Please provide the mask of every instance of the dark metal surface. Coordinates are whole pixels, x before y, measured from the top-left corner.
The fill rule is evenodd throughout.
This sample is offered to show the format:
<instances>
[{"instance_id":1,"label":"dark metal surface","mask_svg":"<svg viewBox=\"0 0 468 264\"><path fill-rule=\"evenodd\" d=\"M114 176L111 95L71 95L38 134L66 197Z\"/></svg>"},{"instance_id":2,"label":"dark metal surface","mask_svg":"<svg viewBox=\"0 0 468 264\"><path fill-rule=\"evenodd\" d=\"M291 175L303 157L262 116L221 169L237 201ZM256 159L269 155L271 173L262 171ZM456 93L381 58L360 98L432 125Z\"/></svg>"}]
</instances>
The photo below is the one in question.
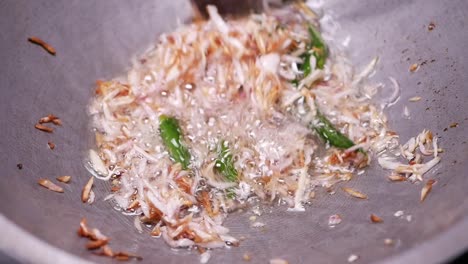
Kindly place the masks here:
<instances>
[{"instance_id":1,"label":"dark metal surface","mask_svg":"<svg viewBox=\"0 0 468 264\"><path fill-rule=\"evenodd\" d=\"M265 230L249 228L248 214L234 214L226 221L234 235L247 237L239 248L214 251L211 263L240 263L244 253L250 252L253 263L265 263L269 258L280 257L295 263L344 263L350 254L360 255L360 263L375 262L384 259L397 263L402 256L416 255L426 263L437 262L436 258L426 259L420 250L424 248L441 257L447 259L458 252L434 251L442 245L461 250L468 245L468 241L449 232L455 223L466 232L468 209L466 194L468 184L466 159L468 155L466 100L468 96L468 57L467 0L388 0L384 1L362 0L326 1L325 7L341 25L337 33L343 40L349 33L351 56L358 65L364 65L377 54L381 60L374 80L388 83L387 76L396 77L402 88L402 101L387 111L393 128L402 133L402 141L426 128L434 129L444 150L442 163L426 176L439 181L423 205L418 200L421 185L388 183L385 179L387 173L374 167L348 184L364 191L371 197L368 201L354 201L339 192L332 196L321 193L305 213L291 213L280 207L258 219L266 224ZM87 146L87 126L86 105L92 94L95 79L110 78L124 72L129 67L131 55L141 52L156 40L158 34L176 27L178 19L184 23L190 16L190 5L183 0L163 1L98 1L6 0L0 2L0 55L1 119L0 136L2 178L0 184L0 212L20 227L46 243L88 260L104 263L108 260L91 255L84 248L84 242L75 233L80 218L86 216L91 224L112 238L113 248L133 251L143 255L145 263L163 262L168 263L198 262L198 253L170 250L162 241L137 232L133 226L133 218L123 216L102 200L104 183L96 181L97 201L92 206L80 203L80 192L89 175L82 166L81 157ZM64 195L50 192L37 185L37 179L44 177L53 178L65 174L73 176L72 182L66 186ZM65 123L52 134L37 131L32 127L38 118L49 113L59 115ZM54 57L26 41L32 34L41 37L58 49ZM331 230L327 224L328 216L336 213L342 214L343 223ZM369 225L368 216L371 212L383 216L385 224ZM393 216L398 209L412 215L411 223ZM413 115L410 120L403 119L401 113L406 104ZM395 247L383 246L383 238L392 238L398 241ZM424 65L415 73L408 73L408 67L416 62ZM417 103L409 103L408 98L416 95L422 96L423 100ZM58 145L52 152L47 146L48 139ZM427 25L433 21L437 27L429 33ZM17 254L26 254L19 241ZM446 129L452 122L459 122L459 127ZM23 163L23 170L17 170L16 163ZM450 237L458 244L453 246ZM3 236L0 241L10 239Z\"/></svg>"},{"instance_id":2,"label":"dark metal surface","mask_svg":"<svg viewBox=\"0 0 468 264\"><path fill-rule=\"evenodd\" d=\"M18 261L8 255L1 252L0 253L0 263L5 264L19 264Z\"/></svg>"}]
</instances>

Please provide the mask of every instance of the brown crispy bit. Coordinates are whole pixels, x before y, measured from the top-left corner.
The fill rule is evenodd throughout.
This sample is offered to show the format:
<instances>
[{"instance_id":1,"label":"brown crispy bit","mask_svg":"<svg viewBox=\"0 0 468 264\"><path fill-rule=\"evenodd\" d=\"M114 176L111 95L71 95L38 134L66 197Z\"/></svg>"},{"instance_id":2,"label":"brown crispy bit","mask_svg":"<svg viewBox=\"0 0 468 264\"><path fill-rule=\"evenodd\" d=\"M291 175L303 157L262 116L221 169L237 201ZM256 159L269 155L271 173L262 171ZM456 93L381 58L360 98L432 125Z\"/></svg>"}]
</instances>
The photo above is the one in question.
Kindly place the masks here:
<instances>
[{"instance_id":1,"label":"brown crispy bit","mask_svg":"<svg viewBox=\"0 0 468 264\"><path fill-rule=\"evenodd\" d=\"M47 126L37 123L36 125L35 123L35 128L42 131L46 132L51 133L53 132L53 128L51 128Z\"/></svg>"},{"instance_id":2,"label":"brown crispy bit","mask_svg":"<svg viewBox=\"0 0 468 264\"><path fill-rule=\"evenodd\" d=\"M60 119L56 118L57 119L53 119L52 122L54 124L60 126L62 125L62 121Z\"/></svg>"},{"instance_id":3,"label":"brown crispy bit","mask_svg":"<svg viewBox=\"0 0 468 264\"><path fill-rule=\"evenodd\" d=\"M110 257L114 257L115 255L112 250L108 245L109 239L105 236L96 228L91 229L87 226L87 222L86 218L82 218L80 222L80 226L77 232L79 236L88 238L89 240L85 247L90 250L102 249L97 252L93 252L94 254L104 256ZM125 258L126 254L127 258L132 257L139 258L138 256L131 254L123 253L121 258Z\"/></svg>"},{"instance_id":4,"label":"brown crispy bit","mask_svg":"<svg viewBox=\"0 0 468 264\"><path fill-rule=\"evenodd\" d=\"M97 89L96 87L95 94L98 95L106 95L110 90L110 88L112 84L112 82L106 81L97 80L96 83Z\"/></svg>"},{"instance_id":5,"label":"brown crispy bit","mask_svg":"<svg viewBox=\"0 0 468 264\"><path fill-rule=\"evenodd\" d=\"M155 207L151 201L145 196L146 203L148 204L149 210L149 216L144 216L140 217L140 221L143 223L148 224L155 224L159 222L162 218L162 213L159 209Z\"/></svg>"},{"instance_id":6,"label":"brown crispy bit","mask_svg":"<svg viewBox=\"0 0 468 264\"><path fill-rule=\"evenodd\" d=\"M243 259L245 261L250 261L251 260L251 256L249 254L245 253L244 252Z\"/></svg>"},{"instance_id":7,"label":"brown crispy bit","mask_svg":"<svg viewBox=\"0 0 468 264\"><path fill-rule=\"evenodd\" d=\"M135 254L121 251L114 254L114 258L118 260L129 260L130 258L134 258L138 260L142 260L143 259L142 257Z\"/></svg>"},{"instance_id":8,"label":"brown crispy bit","mask_svg":"<svg viewBox=\"0 0 468 264\"><path fill-rule=\"evenodd\" d=\"M86 248L89 250L99 249L100 248L108 243L108 239L101 239L99 240L91 241L86 244Z\"/></svg>"},{"instance_id":9,"label":"brown crispy bit","mask_svg":"<svg viewBox=\"0 0 468 264\"><path fill-rule=\"evenodd\" d=\"M269 176L263 176L256 178L256 182L260 184L266 185L271 181L271 177Z\"/></svg>"},{"instance_id":10,"label":"brown crispy bit","mask_svg":"<svg viewBox=\"0 0 468 264\"><path fill-rule=\"evenodd\" d=\"M433 133L430 131L428 131L427 134L427 140L428 138L431 142L433 139Z\"/></svg>"},{"instance_id":11,"label":"brown crispy bit","mask_svg":"<svg viewBox=\"0 0 468 264\"><path fill-rule=\"evenodd\" d=\"M114 257L116 260L123 261L128 261L129 259L129 257L125 255L114 255Z\"/></svg>"},{"instance_id":12,"label":"brown crispy bit","mask_svg":"<svg viewBox=\"0 0 468 264\"><path fill-rule=\"evenodd\" d=\"M134 209L138 208L140 205L138 200L134 200L127 208L127 210Z\"/></svg>"},{"instance_id":13,"label":"brown crispy bit","mask_svg":"<svg viewBox=\"0 0 468 264\"><path fill-rule=\"evenodd\" d=\"M56 116L52 114L48 114L48 115L39 119L38 123L42 124L45 123L49 123L56 119L58 119L58 117L56 117Z\"/></svg>"},{"instance_id":14,"label":"brown crispy bit","mask_svg":"<svg viewBox=\"0 0 468 264\"><path fill-rule=\"evenodd\" d=\"M186 238L195 242L195 243L199 243L203 242L203 239L199 236L193 231L190 230L186 227L184 231L181 234L179 238Z\"/></svg>"},{"instance_id":15,"label":"brown crispy bit","mask_svg":"<svg viewBox=\"0 0 468 264\"><path fill-rule=\"evenodd\" d=\"M23 164L22 163L18 163L17 166L18 169L21 170L23 169Z\"/></svg>"},{"instance_id":16,"label":"brown crispy bit","mask_svg":"<svg viewBox=\"0 0 468 264\"><path fill-rule=\"evenodd\" d=\"M62 125L62 121L56 116L52 114L50 114L46 116L39 119L38 123L42 124L45 123L52 123L56 125Z\"/></svg>"},{"instance_id":17,"label":"brown crispy bit","mask_svg":"<svg viewBox=\"0 0 468 264\"><path fill-rule=\"evenodd\" d=\"M102 250L105 256L112 257L114 256L114 254L112 250L108 245L104 245L102 248Z\"/></svg>"},{"instance_id":18,"label":"brown crispy bit","mask_svg":"<svg viewBox=\"0 0 468 264\"><path fill-rule=\"evenodd\" d=\"M353 197L361 199L368 199L368 197L367 195L360 192L354 189L346 187L342 187L343 191L344 191Z\"/></svg>"},{"instance_id":19,"label":"brown crispy bit","mask_svg":"<svg viewBox=\"0 0 468 264\"><path fill-rule=\"evenodd\" d=\"M130 86L123 84L122 87L123 87L116 96L116 97L121 96L128 96L130 93Z\"/></svg>"},{"instance_id":20,"label":"brown crispy bit","mask_svg":"<svg viewBox=\"0 0 468 264\"><path fill-rule=\"evenodd\" d=\"M336 153L332 153L334 154L330 155L328 162L332 165L336 165L340 163L341 163L340 159L339 159L337 154Z\"/></svg>"},{"instance_id":21,"label":"brown crispy bit","mask_svg":"<svg viewBox=\"0 0 468 264\"><path fill-rule=\"evenodd\" d=\"M299 166L303 166L305 162L305 158L304 151L300 151L299 153L299 157L297 158L299 158L298 163L301 165ZM269 176L268 178L270 178Z\"/></svg>"},{"instance_id":22,"label":"brown crispy bit","mask_svg":"<svg viewBox=\"0 0 468 264\"><path fill-rule=\"evenodd\" d=\"M174 36L171 35L167 36L167 38L168 42L172 44L172 45L176 43L175 42Z\"/></svg>"},{"instance_id":23,"label":"brown crispy bit","mask_svg":"<svg viewBox=\"0 0 468 264\"><path fill-rule=\"evenodd\" d=\"M424 186L421 191L420 202L422 202L426 199L427 195L431 192L432 188L432 186L435 182L435 180L431 179L429 180L428 180Z\"/></svg>"},{"instance_id":24,"label":"brown crispy bit","mask_svg":"<svg viewBox=\"0 0 468 264\"><path fill-rule=\"evenodd\" d=\"M68 183L70 182L71 178L71 176L60 176L56 178L59 182Z\"/></svg>"},{"instance_id":25,"label":"brown crispy bit","mask_svg":"<svg viewBox=\"0 0 468 264\"><path fill-rule=\"evenodd\" d=\"M391 174L393 175L388 176L389 180L393 182L399 182L408 180L406 178L406 177L399 175Z\"/></svg>"},{"instance_id":26,"label":"brown crispy bit","mask_svg":"<svg viewBox=\"0 0 468 264\"><path fill-rule=\"evenodd\" d=\"M456 122L454 122L450 124L450 128L454 128L458 127L459 124Z\"/></svg>"},{"instance_id":27,"label":"brown crispy bit","mask_svg":"<svg viewBox=\"0 0 468 264\"><path fill-rule=\"evenodd\" d=\"M434 22L430 22L428 26L428 30L430 31L434 30L436 26Z\"/></svg>"},{"instance_id":28,"label":"brown crispy bit","mask_svg":"<svg viewBox=\"0 0 468 264\"><path fill-rule=\"evenodd\" d=\"M346 160L350 159L354 159L356 156L357 155L355 151L352 151L348 152L344 152L341 156L342 159Z\"/></svg>"},{"instance_id":29,"label":"brown crispy bit","mask_svg":"<svg viewBox=\"0 0 468 264\"><path fill-rule=\"evenodd\" d=\"M209 193L206 191L201 191L197 198L200 204L204 207L208 214L208 215L213 216L213 211L212 206L210 200Z\"/></svg>"},{"instance_id":30,"label":"brown crispy bit","mask_svg":"<svg viewBox=\"0 0 468 264\"><path fill-rule=\"evenodd\" d=\"M87 225L87 221L86 218L82 218L80 222L80 225L77 233L78 233L79 236L85 237L89 237L90 234L89 229Z\"/></svg>"},{"instance_id":31,"label":"brown crispy bit","mask_svg":"<svg viewBox=\"0 0 468 264\"><path fill-rule=\"evenodd\" d=\"M155 226L152 230L150 234L151 234L151 236L159 237L161 234L161 230L159 226Z\"/></svg>"},{"instance_id":32,"label":"brown crispy bit","mask_svg":"<svg viewBox=\"0 0 468 264\"><path fill-rule=\"evenodd\" d=\"M109 240L106 236L101 233L97 228L90 229L87 225L87 221L86 218L82 218L82 219L80 222L80 226L77 233L78 233L79 236L85 237L93 241L104 240Z\"/></svg>"},{"instance_id":33,"label":"brown crispy bit","mask_svg":"<svg viewBox=\"0 0 468 264\"><path fill-rule=\"evenodd\" d=\"M366 166L367 166L368 160L368 159L367 155L357 151L353 151L349 152L344 152L341 156L344 162L349 162L355 166L357 168L362 168Z\"/></svg>"},{"instance_id":34,"label":"brown crispy bit","mask_svg":"<svg viewBox=\"0 0 468 264\"><path fill-rule=\"evenodd\" d=\"M189 179L185 177L180 177L175 180L175 181L180 189L186 193L191 194L191 184Z\"/></svg>"},{"instance_id":35,"label":"brown crispy bit","mask_svg":"<svg viewBox=\"0 0 468 264\"><path fill-rule=\"evenodd\" d=\"M43 178L38 180L38 184L52 191L53 191L57 192L62 193L64 192L63 188L55 184L49 180Z\"/></svg>"},{"instance_id":36,"label":"brown crispy bit","mask_svg":"<svg viewBox=\"0 0 468 264\"><path fill-rule=\"evenodd\" d=\"M92 175L84 187L82 191L82 195L81 198L83 203L86 203L90 197L91 189L92 188L94 179Z\"/></svg>"},{"instance_id":37,"label":"brown crispy bit","mask_svg":"<svg viewBox=\"0 0 468 264\"><path fill-rule=\"evenodd\" d=\"M94 251L93 253L100 256L105 256L113 258L114 256L114 254L111 248L106 244L107 245L102 246L100 251Z\"/></svg>"},{"instance_id":38,"label":"brown crispy bit","mask_svg":"<svg viewBox=\"0 0 468 264\"><path fill-rule=\"evenodd\" d=\"M38 122L38 123L43 124L43 123L47 123L51 122L51 118L49 114L48 116L40 118Z\"/></svg>"},{"instance_id":39,"label":"brown crispy bit","mask_svg":"<svg viewBox=\"0 0 468 264\"><path fill-rule=\"evenodd\" d=\"M374 214L371 214L370 217L371 222L374 223L382 223L383 221L383 219L378 216Z\"/></svg>"},{"instance_id":40,"label":"brown crispy bit","mask_svg":"<svg viewBox=\"0 0 468 264\"><path fill-rule=\"evenodd\" d=\"M411 67L409 68L410 72L414 72L418 70L419 66L417 63L415 63L409 66Z\"/></svg>"},{"instance_id":41,"label":"brown crispy bit","mask_svg":"<svg viewBox=\"0 0 468 264\"><path fill-rule=\"evenodd\" d=\"M86 237L90 240L94 241L101 240L108 240L108 238L101 233L97 228L91 228L93 229L88 229L88 232L84 235L83 235L78 232L80 236Z\"/></svg>"},{"instance_id":42,"label":"brown crispy bit","mask_svg":"<svg viewBox=\"0 0 468 264\"><path fill-rule=\"evenodd\" d=\"M198 246L197 249L197 251L201 254L205 253L207 250L206 248Z\"/></svg>"},{"instance_id":43,"label":"brown crispy bit","mask_svg":"<svg viewBox=\"0 0 468 264\"><path fill-rule=\"evenodd\" d=\"M49 147L51 150L55 149L55 144L52 142L50 141L47 143Z\"/></svg>"},{"instance_id":44,"label":"brown crispy bit","mask_svg":"<svg viewBox=\"0 0 468 264\"><path fill-rule=\"evenodd\" d=\"M111 188L111 192L116 192L120 190L120 187L118 186L112 186Z\"/></svg>"},{"instance_id":45,"label":"brown crispy bit","mask_svg":"<svg viewBox=\"0 0 468 264\"><path fill-rule=\"evenodd\" d=\"M161 220L163 215L163 213L156 207L154 205L146 196L146 201L148 205L149 209L149 217L151 221L157 222Z\"/></svg>"},{"instance_id":46,"label":"brown crispy bit","mask_svg":"<svg viewBox=\"0 0 468 264\"><path fill-rule=\"evenodd\" d=\"M108 238L100 232L100 230L96 228L93 228L89 234L89 238L92 240L107 240Z\"/></svg>"},{"instance_id":47,"label":"brown crispy bit","mask_svg":"<svg viewBox=\"0 0 468 264\"><path fill-rule=\"evenodd\" d=\"M102 95L103 93L102 89L101 88L102 83L103 85L103 81L101 80L96 80L96 87L95 94L98 95Z\"/></svg>"},{"instance_id":48,"label":"brown crispy bit","mask_svg":"<svg viewBox=\"0 0 468 264\"><path fill-rule=\"evenodd\" d=\"M43 48L52 55L56 55L56 51L52 46L41 39L34 36L27 39L32 43L36 44L42 47Z\"/></svg>"}]
</instances>

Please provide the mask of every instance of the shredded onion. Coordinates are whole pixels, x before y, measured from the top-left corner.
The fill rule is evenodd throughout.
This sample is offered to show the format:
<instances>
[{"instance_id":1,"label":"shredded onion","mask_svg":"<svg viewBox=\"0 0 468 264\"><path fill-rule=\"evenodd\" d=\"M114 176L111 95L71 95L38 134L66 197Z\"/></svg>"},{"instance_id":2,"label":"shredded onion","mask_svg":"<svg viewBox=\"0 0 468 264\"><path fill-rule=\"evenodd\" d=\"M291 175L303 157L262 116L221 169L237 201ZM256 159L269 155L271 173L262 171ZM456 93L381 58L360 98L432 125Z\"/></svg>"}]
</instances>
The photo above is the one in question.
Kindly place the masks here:
<instances>
[{"instance_id":1,"label":"shredded onion","mask_svg":"<svg viewBox=\"0 0 468 264\"><path fill-rule=\"evenodd\" d=\"M113 191L105 200L112 200L117 208L127 215L134 215L135 229L143 231L140 221L154 226L154 235L161 236L170 247L189 247L216 248L239 243L222 224L230 211L263 201L287 205L289 211L306 211L306 205L314 196L314 188L334 186L337 182L350 180L353 174L369 164L374 154L379 155L378 162L382 167L410 177L420 178L440 161L437 139L432 140L432 134L426 131L402 146L398 142L398 135L390 132L383 109L372 104L371 100L380 85L369 82L368 78L375 69L378 58L373 59L357 76L347 58L334 45L328 45L331 52L323 69L318 68L316 56L309 56L311 73L305 76L303 55L310 43L307 24L318 25L318 16L310 17L311 12L304 4L295 4L279 10L271 9L268 13L235 20L224 20L213 5L207 7L210 20L182 26L173 32L161 35L158 44L145 52L126 75L109 81L98 82L95 99L88 105L97 146L87 154L87 167L97 179L112 181ZM190 164L186 170L176 162L160 137L158 117L162 115L172 116L179 121L181 139L190 153ZM356 144L347 149L338 149L325 144L310 127L318 124L317 112L329 118L334 127ZM216 166L222 141L229 147L229 163L235 170L236 179L228 179L220 166ZM395 89L386 107L396 102L399 88L395 79L391 79ZM90 201L92 179L84 190L83 202ZM421 155L434 155L431 161L421 164ZM416 164L399 163L395 153ZM208 261L210 254L206 252L201 255L201 262ZM329 32L324 32L325 40L334 36Z\"/></svg>"}]
</instances>

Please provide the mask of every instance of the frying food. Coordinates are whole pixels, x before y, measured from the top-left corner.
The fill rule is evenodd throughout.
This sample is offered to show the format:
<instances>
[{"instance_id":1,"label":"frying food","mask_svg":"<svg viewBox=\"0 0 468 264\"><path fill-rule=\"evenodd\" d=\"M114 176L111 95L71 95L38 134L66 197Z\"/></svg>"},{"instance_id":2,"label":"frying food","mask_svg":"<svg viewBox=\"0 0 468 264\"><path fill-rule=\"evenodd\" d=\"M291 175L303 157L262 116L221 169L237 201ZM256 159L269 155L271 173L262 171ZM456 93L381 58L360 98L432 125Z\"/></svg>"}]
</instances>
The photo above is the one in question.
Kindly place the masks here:
<instances>
[{"instance_id":1,"label":"frying food","mask_svg":"<svg viewBox=\"0 0 468 264\"><path fill-rule=\"evenodd\" d=\"M323 187L328 188L341 181L347 181L367 167L375 156L383 167L392 170L392 175L416 181L439 161L437 139L427 130L403 146L398 144L398 135L387 126L387 118L383 112L394 100L380 106L371 100L377 91L377 85L367 80L378 60L374 59L361 71L357 71L334 41L333 36L321 32L318 22L303 5L293 5L264 14L254 14L238 20L224 20L213 6L208 6L209 20L183 26L171 33L161 35L157 44L136 60L132 68L126 75L107 81L98 81L95 96L89 106L96 146L89 153L88 168L96 178L111 181L112 191L108 197L123 211L138 216L141 222L153 226L153 234L160 236L172 247L216 248L240 243L222 223L231 211L260 202L283 205L289 211L305 211L306 205L314 196L314 190ZM343 190L351 196L363 199L373 198L346 186ZM421 155L435 156L429 163L422 163ZM406 163L397 162L398 156L409 159ZM392 79L396 90L399 84Z\"/></svg>"}]
</instances>

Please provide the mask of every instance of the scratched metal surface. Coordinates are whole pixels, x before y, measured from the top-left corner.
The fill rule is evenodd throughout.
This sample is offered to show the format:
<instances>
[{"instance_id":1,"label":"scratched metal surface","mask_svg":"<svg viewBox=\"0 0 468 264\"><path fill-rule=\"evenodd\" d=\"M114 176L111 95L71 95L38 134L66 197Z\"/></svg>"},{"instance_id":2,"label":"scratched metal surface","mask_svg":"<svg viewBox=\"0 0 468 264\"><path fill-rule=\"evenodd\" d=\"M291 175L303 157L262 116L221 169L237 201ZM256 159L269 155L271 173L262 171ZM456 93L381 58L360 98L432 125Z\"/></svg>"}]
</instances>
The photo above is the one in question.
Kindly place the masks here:
<instances>
[{"instance_id":1,"label":"scratched metal surface","mask_svg":"<svg viewBox=\"0 0 468 264\"><path fill-rule=\"evenodd\" d=\"M340 24L336 34L343 40L350 34L350 55L357 65L364 65L377 54L381 59L374 80L388 84L388 76L396 77L402 88L402 100L387 112L392 126L400 132L404 141L424 128L432 128L440 138L441 145L446 149L442 163L426 176L439 180L424 204L417 202L421 185L391 184L385 180L386 173L373 166L366 173L347 184L365 191L371 199L365 201L351 200L340 192L332 195L321 194L304 213L290 213L279 207L258 218L267 225L265 230L249 229L248 214L237 213L229 217L227 224L235 235L248 238L237 248L214 251L211 263L240 263L244 253L249 252L252 257L251 263L265 263L273 257L280 257L292 263L344 263L350 254L360 255L359 263L416 261L435 264L468 247L468 238L460 237L456 230L466 231L468 211L466 165L468 150L466 141L468 84L468 59L467 0L391 0L383 1L361 0L328 0L324 6ZM81 189L89 175L82 165L81 158L87 146L87 126L86 105L92 94L94 81L123 73L130 66L130 56L141 52L157 39L159 33L175 28L177 23L187 21L191 12L188 3L182 0L164 1L99 1L5 0L0 3L0 62L0 73L1 149L0 212L27 232L52 246L86 260L104 263L111 261L91 255L84 248L84 241L77 237L75 230L81 217L86 216L90 223L112 238L113 247L136 252L144 257L143 263L198 263L198 253L169 249L162 241L137 232L133 226L133 219L114 211L109 203L103 201L105 184L97 181L96 188L97 200L92 206L82 204L79 198ZM66 186L64 195L46 191L36 184L38 177L52 178L65 174L73 176L72 183ZM53 134L45 134L32 128L38 118L49 113L59 115L65 123ZM30 35L37 35L51 43L57 50L57 56L52 57L26 41ZM29 259L27 252L34 249L21 250L21 240L14 256L24 262L46 263L41 258ZM343 223L332 229L327 226L328 216L336 213L342 214ZM369 225L368 216L372 212L385 218L385 224ZM393 214L398 209L412 215L412 222L395 218ZM416 62L425 64L415 73L408 73L408 67ZM383 238L397 239L396 247L384 247ZM410 108L411 120L403 119L401 114L405 105ZM416 95L422 96L422 101L408 104L408 98ZM58 145L52 152L47 146L48 139ZM427 25L433 21L437 27L429 33ZM459 122L459 127L446 129L452 122ZM23 170L17 170L16 163L23 163ZM44 255L54 257L54 249ZM12 237L0 237L0 243ZM3 229L10 225L2 222Z\"/></svg>"}]
</instances>

